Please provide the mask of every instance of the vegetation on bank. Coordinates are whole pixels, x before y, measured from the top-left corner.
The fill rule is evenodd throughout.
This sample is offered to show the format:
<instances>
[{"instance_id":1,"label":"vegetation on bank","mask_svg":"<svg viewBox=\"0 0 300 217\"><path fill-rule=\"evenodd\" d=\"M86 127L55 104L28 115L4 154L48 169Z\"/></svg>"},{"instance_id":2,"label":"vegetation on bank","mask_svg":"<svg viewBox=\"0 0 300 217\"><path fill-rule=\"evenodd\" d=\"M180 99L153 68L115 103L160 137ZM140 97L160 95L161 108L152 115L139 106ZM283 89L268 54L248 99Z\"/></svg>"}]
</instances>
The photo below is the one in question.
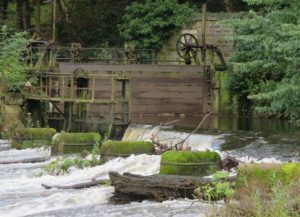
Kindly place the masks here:
<instances>
[{"instance_id":1,"label":"vegetation on bank","mask_svg":"<svg viewBox=\"0 0 300 217\"><path fill-rule=\"evenodd\" d=\"M237 216L270 217L274 216L285 217L298 217L300 213L300 167L299 163L289 163L277 165L267 164L250 165L241 167L238 172L235 193L226 204L224 210L222 210L221 216Z\"/></svg>"},{"instance_id":2,"label":"vegetation on bank","mask_svg":"<svg viewBox=\"0 0 300 217\"><path fill-rule=\"evenodd\" d=\"M81 43L85 46L101 46L105 45L117 47L122 46L124 41L120 36L118 26L124 24L122 18L126 12L126 8L131 7L131 4L141 4L148 8L146 0L139 1L133 0L99 0L95 1L91 0L57 0L57 28L58 42L63 43L77 42ZM43 36L49 39L51 38L51 1L39 0L32 1L26 0L0 0L0 25L5 24L20 31L35 28L36 22L35 18L37 10L37 6L41 4L41 17L38 22ZM209 11L215 12L228 11L226 12L238 11L246 9L243 0L177 0L178 4L183 4L188 3L199 12L203 3L207 3ZM151 2L160 2L169 6L175 0L159 0ZM170 14L166 14L165 16L161 16L161 21L167 22ZM146 20L145 25L150 21ZM153 12L148 10L149 14ZM129 21L134 23L134 20Z\"/></svg>"},{"instance_id":3,"label":"vegetation on bank","mask_svg":"<svg viewBox=\"0 0 300 217\"><path fill-rule=\"evenodd\" d=\"M28 63L27 46L29 42L26 38L24 32L17 32L11 33L10 29L4 25L0 27L0 84L0 95L2 98L4 94L9 91L14 91L21 92L25 88L25 84L27 80L28 70L31 67Z\"/></svg>"},{"instance_id":4,"label":"vegetation on bank","mask_svg":"<svg viewBox=\"0 0 300 217\"><path fill-rule=\"evenodd\" d=\"M298 21L300 13L300 2L296 0L287 1L283 0L271 0L267 1L255 0L244 0L250 5L261 9L257 12L251 11L236 18L226 24L231 28L233 28L235 33L232 39L235 49L231 57L230 64L228 85L233 95L236 96L241 112L248 112L252 105L254 109L260 116L288 118L294 120L299 126L300 114L300 81L299 77L300 73L299 67L300 49L300 25Z\"/></svg>"}]
</instances>

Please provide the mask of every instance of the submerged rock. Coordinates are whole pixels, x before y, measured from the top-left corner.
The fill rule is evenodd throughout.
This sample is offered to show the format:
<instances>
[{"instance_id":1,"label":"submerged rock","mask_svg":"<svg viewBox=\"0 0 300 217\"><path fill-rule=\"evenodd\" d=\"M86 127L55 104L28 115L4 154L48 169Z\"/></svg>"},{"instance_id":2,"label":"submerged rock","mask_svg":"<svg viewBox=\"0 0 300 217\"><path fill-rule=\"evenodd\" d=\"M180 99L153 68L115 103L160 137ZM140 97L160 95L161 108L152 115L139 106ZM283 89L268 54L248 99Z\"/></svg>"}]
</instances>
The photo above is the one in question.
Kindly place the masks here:
<instances>
[{"instance_id":1,"label":"submerged rock","mask_svg":"<svg viewBox=\"0 0 300 217\"><path fill-rule=\"evenodd\" d=\"M215 152L209 151L167 151L162 155L160 171L160 174L171 175L182 175L199 176L203 176L210 175L217 171L217 170L221 168L221 158L219 154Z\"/></svg>"},{"instance_id":2,"label":"submerged rock","mask_svg":"<svg viewBox=\"0 0 300 217\"><path fill-rule=\"evenodd\" d=\"M83 150L90 151L93 149L94 145L98 145L100 142L101 137L99 133L58 133L53 136L52 147L52 153L65 153L63 154L72 153L79 153L83 151Z\"/></svg>"},{"instance_id":3,"label":"submerged rock","mask_svg":"<svg viewBox=\"0 0 300 217\"><path fill-rule=\"evenodd\" d=\"M11 144L12 148L21 149L30 148L34 148L44 146L50 146L51 144L52 138L53 136L56 132L56 130L52 128L20 128L15 131L13 137Z\"/></svg>"},{"instance_id":4,"label":"submerged rock","mask_svg":"<svg viewBox=\"0 0 300 217\"><path fill-rule=\"evenodd\" d=\"M155 154L155 149L154 145L150 142L140 141L108 141L102 144L100 153L102 157L103 160L106 161L111 157L126 157L132 154Z\"/></svg>"}]
</instances>

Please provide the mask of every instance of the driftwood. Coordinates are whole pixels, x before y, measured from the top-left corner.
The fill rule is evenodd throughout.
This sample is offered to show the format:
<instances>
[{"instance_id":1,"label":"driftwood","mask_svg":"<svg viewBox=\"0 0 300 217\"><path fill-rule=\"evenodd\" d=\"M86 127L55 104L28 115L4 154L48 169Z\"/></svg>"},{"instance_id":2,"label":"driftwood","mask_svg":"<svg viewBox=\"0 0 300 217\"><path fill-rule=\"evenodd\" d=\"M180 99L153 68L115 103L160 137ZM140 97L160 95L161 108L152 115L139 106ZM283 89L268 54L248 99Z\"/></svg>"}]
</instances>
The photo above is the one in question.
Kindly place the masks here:
<instances>
[{"instance_id":1,"label":"driftwood","mask_svg":"<svg viewBox=\"0 0 300 217\"><path fill-rule=\"evenodd\" d=\"M46 156L42 157L38 157L25 159L17 160L8 160L0 161L0 164L9 164L24 163L35 163L42 162L46 161L50 159L50 156Z\"/></svg>"},{"instance_id":2,"label":"driftwood","mask_svg":"<svg viewBox=\"0 0 300 217\"><path fill-rule=\"evenodd\" d=\"M109 172L109 176L112 184L115 188L115 193L111 200L115 203L127 203L133 201L153 200L160 201L176 198L194 198L194 191L197 187L209 184L213 182L213 178L208 178L189 176L167 175L158 175L146 176L134 175L129 173L125 173L122 175L116 172ZM236 177L232 177L227 179L230 181L234 181Z\"/></svg>"},{"instance_id":3,"label":"driftwood","mask_svg":"<svg viewBox=\"0 0 300 217\"><path fill-rule=\"evenodd\" d=\"M44 188L49 189L53 188L62 189L78 189L87 188L99 185L104 185L108 183L110 181L106 179L97 180L95 179L91 179L91 181L84 182L71 185L63 185L65 186L59 185L51 185L41 184Z\"/></svg>"},{"instance_id":4,"label":"driftwood","mask_svg":"<svg viewBox=\"0 0 300 217\"><path fill-rule=\"evenodd\" d=\"M205 115L196 128L186 136L186 137L170 147L162 142L158 140L157 135L153 134L152 135L150 139L151 139L152 143L156 146L157 152L157 154L161 154L165 152L173 149L177 151L185 150L189 151L190 149L190 147L184 149L183 145L189 137L197 132L201 127L204 123L207 118L213 113L211 112L209 112L209 113ZM177 121L176 119L175 121L167 123L166 122L166 126L170 126L173 123ZM162 125L161 123L159 127L163 126Z\"/></svg>"}]
</instances>

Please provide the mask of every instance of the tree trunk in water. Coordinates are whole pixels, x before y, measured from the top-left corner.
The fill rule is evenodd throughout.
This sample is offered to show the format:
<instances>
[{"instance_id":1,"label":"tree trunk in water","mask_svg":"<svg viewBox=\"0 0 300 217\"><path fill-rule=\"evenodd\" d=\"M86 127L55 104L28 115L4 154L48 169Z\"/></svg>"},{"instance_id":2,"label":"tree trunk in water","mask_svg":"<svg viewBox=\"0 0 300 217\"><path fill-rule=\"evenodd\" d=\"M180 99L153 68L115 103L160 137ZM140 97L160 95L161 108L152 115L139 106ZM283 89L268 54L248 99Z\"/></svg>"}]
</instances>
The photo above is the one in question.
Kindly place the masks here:
<instances>
[{"instance_id":1,"label":"tree trunk in water","mask_svg":"<svg viewBox=\"0 0 300 217\"><path fill-rule=\"evenodd\" d=\"M0 161L0 165L3 164L9 164L24 163L33 163L42 162L46 161L50 159L50 156L46 156L44 157L38 157L25 159L19 160L2 160Z\"/></svg>"},{"instance_id":2,"label":"tree trunk in water","mask_svg":"<svg viewBox=\"0 0 300 217\"><path fill-rule=\"evenodd\" d=\"M104 185L108 183L110 181L105 179L101 180L92 179L91 181L85 182L69 185L60 186L58 185L50 185L42 184L43 187L47 189L55 188L60 189L66 190L67 189L78 189L87 188L99 185Z\"/></svg>"},{"instance_id":3,"label":"tree trunk in water","mask_svg":"<svg viewBox=\"0 0 300 217\"><path fill-rule=\"evenodd\" d=\"M142 176L126 173L122 175L116 172L110 172L109 174L112 184L115 188L115 192L113 198L112 196L112 201L116 203L127 203L133 201L152 200L161 201L176 198L184 198L186 197L192 199L195 189L200 186L206 185L213 182L212 178L207 178L192 176L163 175ZM227 181L232 181L236 178L231 178Z\"/></svg>"}]
</instances>

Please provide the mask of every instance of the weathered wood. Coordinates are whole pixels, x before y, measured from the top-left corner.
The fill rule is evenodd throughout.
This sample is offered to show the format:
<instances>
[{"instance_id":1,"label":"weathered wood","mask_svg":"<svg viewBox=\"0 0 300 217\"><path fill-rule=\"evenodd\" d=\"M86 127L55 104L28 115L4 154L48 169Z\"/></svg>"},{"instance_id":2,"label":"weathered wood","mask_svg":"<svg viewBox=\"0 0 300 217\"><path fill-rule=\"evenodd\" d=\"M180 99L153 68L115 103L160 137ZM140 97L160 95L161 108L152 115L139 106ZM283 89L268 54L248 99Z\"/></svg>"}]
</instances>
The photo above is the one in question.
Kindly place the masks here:
<instances>
[{"instance_id":1,"label":"weathered wood","mask_svg":"<svg viewBox=\"0 0 300 217\"><path fill-rule=\"evenodd\" d=\"M41 184L44 188L49 189L54 188L66 190L67 189L79 189L93 187L99 185L104 185L108 183L110 181L106 179L97 180L95 179L91 179L91 181L84 182L70 185L53 185Z\"/></svg>"},{"instance_id":2,"label":"weathered wood","mask_svg":"<svg viewBox=\"0 0 300 217\"><path fill-rule=\"evenodd\" d=\"M113 198L112 196L112 201L116 203L126 203L132 201L152 200L161 201L176 198L193 198L194 191L197 187L201 186L206 185L213 182L212 178L208 178L189 176L165 175L161 175L143 176L126 173L122 175L116 172L109 172L109 176L112 184L115 188L115 192ZM236 178L230 178L229 181L232 181Z\"/></svg>"},{"instance_id":3,"label":"weathered wood","mask_svg":"<svg viewBox=\"0 0 300 217\"><path fill-rule=\"evenodd\" d=\"M25 159L17 160L4 160L0 161L0 164L9 164L24 163L35 163L42 162L46 161L50 159L50 156L45 156L41 157L38 157Z\"/></svg>"}]
</instances>

